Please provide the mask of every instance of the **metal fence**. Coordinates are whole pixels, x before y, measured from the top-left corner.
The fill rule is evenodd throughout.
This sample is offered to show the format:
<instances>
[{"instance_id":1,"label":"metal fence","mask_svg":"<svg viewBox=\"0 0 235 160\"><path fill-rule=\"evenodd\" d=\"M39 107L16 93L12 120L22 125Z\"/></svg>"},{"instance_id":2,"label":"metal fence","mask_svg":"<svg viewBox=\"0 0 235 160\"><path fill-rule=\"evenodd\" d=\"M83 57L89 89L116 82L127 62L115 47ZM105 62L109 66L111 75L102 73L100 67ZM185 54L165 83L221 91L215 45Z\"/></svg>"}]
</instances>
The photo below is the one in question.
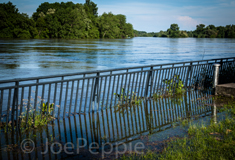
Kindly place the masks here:
<instances>
[{"instance_id":1,"label":"metal fence","mask_svg":"<svg viewBox=\"0 0 235 160\"><path fill-rule=\"evenodd\" d=\"M174 90L181 81L185 89L191 88L195 86L199 88L208 85L207 81L213 78L213 63L220 63L224 73L228 67L234 67L235 57L231 58L216 59L197 61L154 65L116 69L86 72L39 77L16 79L6 80L0 81L0 121L8 123L16 120L16 125L17 125L20 114L25 114L27 117L26 124L30 114L33 114L33 119L36 113L42 113L43 103L47 105L54 104L51 114L57 118L69 116L70 114L83 113L108 108L120 104L130 103L132 99L147 97L151 97L157 93L163 93L170 89ZM168 80L173 80L172 83L165 83L166 78Z\"/></svg>"},{"instance_id":2,"label":"metal fence","mask_svg":"<svg viewBox=\"0 0 235 160\"><path fill-rule=\"evenodd\" d=\"M96 112L90 112L86 114L71 116L62 120L55 120L52 125L47 125L45 129L39 131L31 130L32 134L25 135L18 134L13 137L8 134L3 134L0 140L0 145L10 145L14 142L21 142L25 139L29 139L33 140L36 148L32 153L26 154L20 152L14 152L10 149L6 151L0 149L0 159L24 159L43 159L41 152L45 151L46 143L46 138L56 137L55 141L64 144L71 143L75 146L84 146L88 150L90 145L95 142L100 146L98 151L102 151L102 143L110 142L114 147L119 144L127 143L135 140L139 140L141 136L147 135L148 133L153 134L166 130L178 124L183 120L188 118L192 119L198 117L203 117L209 115L213 115L214 111L212 96L211 98L208 93L204 94L200 92L187 92L180 100L177 98L161 98L157 101L153 100L143 100L141 104L106 109ZM49 152L45 155L46 159L63 159L69 156L68 155L58 154L52 154L49 148ZM78 137L87 141L86 146L84 141L77 142ZM58 153L58 147L54 147L53 150ZM81 154L89 154L85 150L85 153L78 153ZM36 135L31 137L28 135ZM75 148L74 152L77 153Z\"/></svg>"}]
</instances>

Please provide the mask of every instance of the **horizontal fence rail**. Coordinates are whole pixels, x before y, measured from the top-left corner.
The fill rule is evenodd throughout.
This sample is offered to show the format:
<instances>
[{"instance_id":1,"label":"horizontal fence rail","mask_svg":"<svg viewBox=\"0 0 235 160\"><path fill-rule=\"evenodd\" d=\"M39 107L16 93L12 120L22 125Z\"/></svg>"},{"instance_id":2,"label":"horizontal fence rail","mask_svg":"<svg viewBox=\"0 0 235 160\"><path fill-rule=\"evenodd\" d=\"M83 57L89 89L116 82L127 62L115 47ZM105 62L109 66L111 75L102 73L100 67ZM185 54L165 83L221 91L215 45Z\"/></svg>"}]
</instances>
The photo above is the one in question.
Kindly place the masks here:
<instances>
[{"instance_id":1,"label":"horizontal fence rail","mask_svg":"<svg viewBox=\"0 0 235 160\"><path fill-rule=\"evenodd\" d=\"M163 94L170 89L174 90L177 85L182 82L184 88L203 88L211 85L213 74L213 63L221 63L220 75L226 72L232 67L234 67L235 57L230 58L216 59L207 60L165 64L144 66L108 70L84 72L39 77L16 79L6 80L0 81L0 116L1 122L5 122L7 123L15 121L17 126L21 115L25 115L28 117L31 113L35 118L35 114L42 112L43 105L47 105L49 109L50 104L54 104L52 111L50 114L58 118L64 118L69 115L78 113L80 114L92 111L106 109L121 104L131 103L133 99L151 97L155 94ZM165 80L172 80L173 83L167 84Z\"/></svg>"}]
</instances>

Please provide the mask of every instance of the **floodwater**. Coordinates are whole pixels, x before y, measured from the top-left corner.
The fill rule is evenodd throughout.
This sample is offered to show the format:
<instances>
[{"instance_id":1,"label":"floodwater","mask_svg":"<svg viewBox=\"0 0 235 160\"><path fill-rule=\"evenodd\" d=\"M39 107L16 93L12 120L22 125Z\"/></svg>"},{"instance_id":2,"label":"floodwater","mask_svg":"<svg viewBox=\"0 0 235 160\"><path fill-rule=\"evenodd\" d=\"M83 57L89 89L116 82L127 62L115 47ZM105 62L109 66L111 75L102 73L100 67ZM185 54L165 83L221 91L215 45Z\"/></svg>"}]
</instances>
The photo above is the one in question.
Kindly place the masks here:
<instances>
[{"instance_id":1,"label":"floodwater","mask_svg":"<svg viewBox=\"0 0 235 160\"><path fill-rule=\"evenodd\" d=\"M7 79L33 77L85 71L108 69L117 68L139 66L154 64L160 64L178 62L197 60L219 58L234 57L235 53L235 39L231 39L195 38L165 38L143 37L137 37L132 39L96 40L73 40L51 39L42 39L18 40L0 39L0 80Z\"/></svg>"},{"instance_id":2,"label":"floodwater","mask_svg":"<svg viewBox=\"0 0 235 160\"><path fill-rule=\"evenodd\" d=\"M176 97L160 98L156 100L151 99L143 100L139 104L129 105L120 105L95 112L91 112L73 115L64 119L57 119L41 129L35 129L26 134L13 135L2 132L0 140L1 144L0 159L71 159L97 159L101 158L110 159L116 158L125 153L135 151L135 146L139 147L136 151L141 152L150 149L161 150L163 143L171 138L179 137L183 137L187 135L187 129L181 125L182 120L191 121L192 124L201 122L206 125L211 123L215 123L225 118L224 115L219 113L211 95L207 93L203 93L199 91L192 91ZM26 151L30 151L30 153L23 153Z\"/></svg>"},{"instance_id":3,"label":"floodwater","mask_svg":"<svg viewBox=\"0 0 235 160\"><path fill-rule=\"evenodd\" d=\"M133 151L137 145L141 153L141 149L154 148L161 150L161 144L166 140L173 137L181 137L187 135L186 129L180 125L182 120L192 120L192 124L201 121L207 123L220 121L223 117L221 113L217 115L217 110L209 93L204 93L197 91L187 92L183 96L172 98L162 98L155 100L150 99L142 100L139 104L125 105L118 105L93 112L82 113L69 116L63 119L57 119L43 128L32 130L25 134L14 134L6 133L2 129L0 141L0 159L71 159L116 158L118 150L120 154ZM48 39L40 40L36 39L30 40L0 40L0 80L41 76L97 70L158 64L217 58L235 57L235 39L206 39L184 38L151 38L146 38L121 39L109 40L70 40Z\"/></svg>"}]
</instances>

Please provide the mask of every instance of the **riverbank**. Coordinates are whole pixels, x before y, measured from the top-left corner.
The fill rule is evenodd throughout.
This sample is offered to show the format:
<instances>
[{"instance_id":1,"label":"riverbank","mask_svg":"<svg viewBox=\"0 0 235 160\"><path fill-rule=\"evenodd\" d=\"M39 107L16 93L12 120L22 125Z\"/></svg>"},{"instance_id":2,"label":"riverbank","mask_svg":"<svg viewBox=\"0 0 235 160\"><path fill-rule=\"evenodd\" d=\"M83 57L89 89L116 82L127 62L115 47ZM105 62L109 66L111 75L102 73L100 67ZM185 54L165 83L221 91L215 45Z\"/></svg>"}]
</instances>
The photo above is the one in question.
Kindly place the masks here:
<instances>
[{"instance_id":1,"label":"riverbank","mask_svg":"<svg viewBox=\"0 0 235 160\"><path fill-rule=\"evenodd\" d=\"M233 98L222 98L220 97L216 99L218 105L224 104L218 108L218 112L222 112L226 117L226 118L218 123L212 120L210 124L207 126L203 123L193 124L189 122L182 121L182 126L188 126L187 132L187 136L183 137L178 137L170 138L162 143L162 148L157 150L154 148L151 150L147 150L144 155L133 154L129 155L125 155L121 157L122 160L133 159L170 159L174 160L179 159L232 159L235 155L235 102Z\"/></svg>"}]
</instances>

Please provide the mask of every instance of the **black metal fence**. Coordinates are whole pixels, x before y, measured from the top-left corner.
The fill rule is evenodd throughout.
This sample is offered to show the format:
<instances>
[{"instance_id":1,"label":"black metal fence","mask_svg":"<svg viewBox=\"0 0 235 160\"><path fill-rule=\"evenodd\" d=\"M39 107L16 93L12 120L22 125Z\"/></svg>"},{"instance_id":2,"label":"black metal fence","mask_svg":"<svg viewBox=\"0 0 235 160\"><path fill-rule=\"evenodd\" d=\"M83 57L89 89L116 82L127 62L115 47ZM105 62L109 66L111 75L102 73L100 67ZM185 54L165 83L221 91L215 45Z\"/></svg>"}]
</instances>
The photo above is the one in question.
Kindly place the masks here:
<instances>
[{"instance_id":1,"label":"black metal fence","mask_svg":"<svg viewBox=\"0 0 235 160\"><path fill-rule=\"evenodd\" d=\"M20 115L24 114L28 117L31 112L34 119L36 112L42 112L43 104L49 105L53 103L52 115L58 118L62 117L64 118L70 114L83 113L95 110L105 109L120 104L130 103L132 99L147 97L151 97L157 93L163 93L170 89L174 89L181 81L184 88L201 87L209 85L204 83L213 78L213 63L220 63L224 71L229 67L234 67L235 57L231 58L215 59L207 60L165 64L136 67L97 71L73 73L74 74L68 74L38 77L6 80L0 81L0 121L8 123L16 120L16 126ZM172 83L165 83L166 78L168 80L173 80Z\"/></svg>"},{"instance_id":2,"label":"black metal fence","mask_svg":"<svg viewBox=\"0 0 235 160\"><path fill-rule=\"evenodd\" d=\"M88 150L91 143L97 142L100 146L99 150L102 151L102 143L110 142L114 147L119 144L126 143L140 139L140 137L149 133L152 134L164 131L180 123L180 121L188 118L199 117L203 117L209 115L213 115L213 99L207 94L209 93L203 94L200 92L189 92L179 98L161 98L157 101L153 100L143 100L141 104L106 109L96 112L90 112L86 114L71 116L62 120L56 120L51 123L54 125L47 125L45 129L39 131L31 130L32 134L24 135L18 134L13 137L7 133L2 135L0 139L0 145L10 146L16 142L22 142L22 140L31 138L35 144L35 149L32 153L26 154L22 152L15 152L10 149L6 151L0 149L0 159L43 159L43 156L48 157L44 159L63 159L69 156L68 155L47 153L47 155L43 155L40 153L45 151L46 138L51 140L51 137L55 137L54 141L62 144L70 142L75 146L84 146ZM85 141L80 141L78 145L77 138L81 138L87 141L87 145L84 145ZM58 153L58 147L54 147L53 150ZM79 154L89 154L85 150L85 153L80 152ZM31 137L28 135L36 135Z\"/></svg>"}]
</instances>

